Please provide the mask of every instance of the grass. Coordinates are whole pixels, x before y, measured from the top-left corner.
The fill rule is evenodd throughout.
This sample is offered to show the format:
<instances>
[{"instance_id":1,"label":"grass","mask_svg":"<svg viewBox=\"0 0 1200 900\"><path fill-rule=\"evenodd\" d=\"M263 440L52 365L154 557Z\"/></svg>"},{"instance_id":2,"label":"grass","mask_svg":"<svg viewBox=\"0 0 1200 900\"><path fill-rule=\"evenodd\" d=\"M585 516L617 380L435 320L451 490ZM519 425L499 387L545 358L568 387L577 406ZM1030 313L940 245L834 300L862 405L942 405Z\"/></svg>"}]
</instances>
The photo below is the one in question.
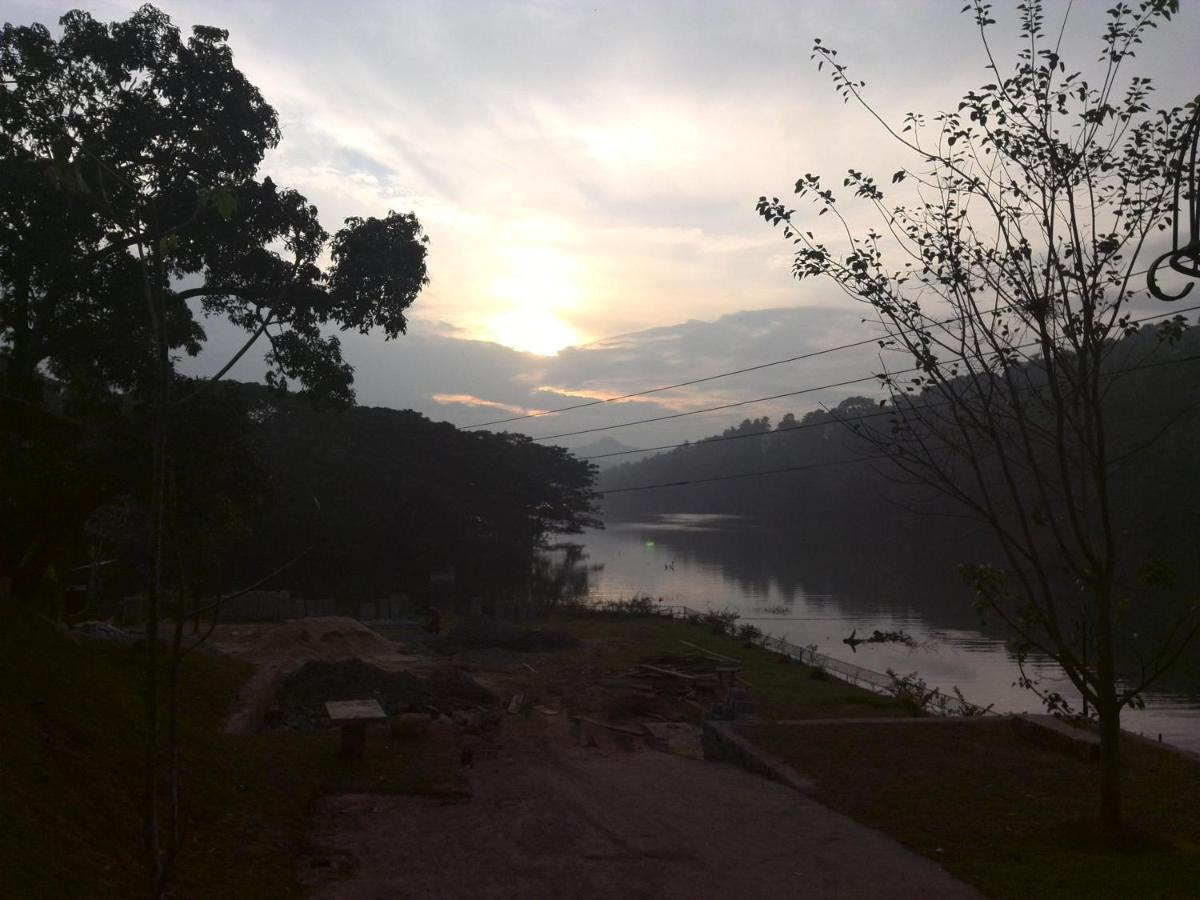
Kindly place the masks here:
<instances>
[{"instance_id":1,"label":"grass","mask_svg":"<svg viewBox=\"0 0 1200 900\"><path fill-rule=\"evenodd\" d=\"M91 640L70 641L40 619L10 619L0 634L0 859L5 897L134 896L144 894L140 805L144 732L143 653ZM183 670L182 794L185 817L183 846L172 871L170 890L177 897L253 896L257 898L300 896L295 864L303 849L304 821L321 792L366 790L388 793L458 793L465 783L456 757L435 733L395 740L372 736L365 760L354 762L337 758L337 732L279 732L235 737L219 732L225 712L250 671L246 665L193 653Z\"/></svg>"},{"instance_id":2,"label":"grass","mask_svg":"<svg viewBox=\"0 0 1200 900\"><path fill-rule=\"evenodd\" d=\"M560 614L546 620L543 627L568 632L580 639L603 644L600 658L605 666L614 671L626 668L644 660L666 656L702 655L688 647L683 641L737 660L743 685L747 688L759 714L765 718L780 719L902 716L908 714L895 700L829 677L821 678L814 669L729 635L714 635L708 627L660 616L626 616L607 614Z\"/></svg>"},{"instance_id":3,"label":"grass","mask_svg":"<svg viewBox=\"0 0 1200 900\"><path fill-rule=\"evenodd\" d=\"M1200 764L1130 738L1124 749L1123 801L1129 831L1115 842L1097 834L1098 766L1019 737L1006 719L873 726L850 723L813 726L743 725L743 734L817 782L819 800L863 823L886 832L992 897L1049 898L1196 897L1200 884Z\"/></svg>"}]
</instances>

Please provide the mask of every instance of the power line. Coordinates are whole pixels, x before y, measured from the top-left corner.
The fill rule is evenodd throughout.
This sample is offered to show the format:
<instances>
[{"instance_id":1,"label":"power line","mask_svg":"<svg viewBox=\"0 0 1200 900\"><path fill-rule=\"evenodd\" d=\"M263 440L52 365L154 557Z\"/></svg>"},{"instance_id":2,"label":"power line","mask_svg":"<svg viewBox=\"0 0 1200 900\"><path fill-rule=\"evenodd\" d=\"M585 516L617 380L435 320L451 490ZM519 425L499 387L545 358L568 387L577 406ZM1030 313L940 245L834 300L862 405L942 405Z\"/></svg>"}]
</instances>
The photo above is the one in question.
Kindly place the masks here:
<instances>
[{"instance_id":1,"label":"power line","mask_svg":"<svg viewBox=\"0 0 1200 900\"><path fill-rule=\"evenodd\" d=\"M479 428L554 415L565 412L626 400L760 370L872 344L893 336L912 332L918 329L901 329L893 335L888 334L813 351L795 356L754 365L685 381L606 398L597 399L548 410L533 412L491 421L459 426L460 430ZM605 342L641 333L635 331L603 338L582 346L582 350ZM930 327L951 324L960 317L952 317L947 319L931 323ZM1011 310L1014 304L998 308L998 311ZM1129 277L1145 274L1144 270ZM1190 311L1186 309L1175 311L1179 313Z\"/></svg>"},{"instance_id":2,"label":"power line","mask_svg":"<svg viewBox=\"0 0 1200 900\"><path fill-rule=\"evenodd\" d=\"M672 482L667 482L613 489L596 492L601 496L612 494L632 492L671 487L675 487L756 477L853 464L868 461L888 459L886 455L876 455L843 460L839 460L744 473L739 473L690 479Z\"/></svg>"},{"instance_id":3,"label":"power line","mask_svg":"<svg viewBox=\"0 0 1200 900\"><path fill-rule=\"evenodd\" d=\"M837 424L839 420L835 419L831 421L820 421L796 424L782 429L778 428L768 431L716 436L666 445L607 452L578 458L585 461L642 453L649 453L686 447L698 447L735 440L763 438L769 435L784 435L817 427L825 427L831 424ZM1200 360L1200 354L1186 357L1157 361L1106 373L1105 377L1116 378L1128 373L1147 369ZM894 406L880 411L855 416L853 421L895 415L897 411ZM923 404L923 408L943 406L951 401L938 401L933 403ZM1148 414L1142 418L1153 417L1158 414Z\"/></svg>"},{"instance_id":4,"label":"power line","mask_svg":"<svg viewBox=\"0 0 1200 900\"><path fill-rule=\"evenodd\" d=\"M820 356L844 350L879 342L880 338L876 337L809 352L784 359L777 360L698 378L674 384L666 385L613 397L593 400L545 411L540 411L493 421L461 426L462 430L485 427L557 414L565 412L645 396L678 388L685 387Z\"/></svg>"},{"instance_id":5,"label":"power line","mask_svg":"<svg viewBox=\"0 0 1200 900\"><path fill-rule=\"evenodd\" d=\"M685 447L703 446L733 440L760 438L770 435L779 435L835 424L836 420L832 422L826 421L802 423L782 429L760 432L717 436L667 445L644 448L615 451L577 458L585 461L642 453L648 453ZM891 408L883 411L857 416L856 420L895 414L895 409Z\"/></svg>"},{"instance_id":6,"label":"power line","mask_svg":"<svg viewBox=\"0 0 1200 900\"><path fill-rule=\"evenodd\" d=\"M680 413L669 414L621 423L531 438L536 442L609 430L686 417L810 393L823 390L877 380L877 376L869 375L862 377L835 383L809 387L798 390L765 397L733 402ZM918 371L916 366L908 369L896 371L897 375Z\"/></svg>"},{"instance_id":7,"label":"power line","mask_svg":"<svg viewBox=\"0 0 1200 900\"><path fill-rule=\"evenodd\" d=\"M886 454L873 455L758 471L705 477L612 489L596 492L600 496L657 489L781 474L791 472L854 464L866 461L888 460L893 458ZM1133 371L1189 362L1200 361L1200 354L1168 360L1159 361L1108 373L1108 377L1119 377ZM1153 417L1155 414L1142 414L1113 421L1111 425ZM885 411L855 418L871 418L895 413L893 409ZM951 401L947 400L928 405L948 405ZM765 432L751 436L758 437L778 432ZM815 426L809 425L790 430ZM703 445L706 441L691 446Z\"/></svg>"},{"instance_id":8,"label":"power line","mask_svg":"<svg viewBox=\"0 0 1200 900\"><path fill-rule=\"evenodd\" d=\"M795 391L697 409L680 413L669 414L556 434L533 437L533 442L538 442L605 431L686 417L810 393L822 390L852 385L877 380L878 375L870 375L855 379L800 389ZM1136 319L1129 320L1129 324L1136 324L1159 318L1180 316L1182 313L1200 310L1200 304L1194 306L1151 315ZM889 377L907 374L920 370L919 366L888 372ZM1036 340L1012 348L1018 350L1040 345Z\"/></svg>"}]
</instances>

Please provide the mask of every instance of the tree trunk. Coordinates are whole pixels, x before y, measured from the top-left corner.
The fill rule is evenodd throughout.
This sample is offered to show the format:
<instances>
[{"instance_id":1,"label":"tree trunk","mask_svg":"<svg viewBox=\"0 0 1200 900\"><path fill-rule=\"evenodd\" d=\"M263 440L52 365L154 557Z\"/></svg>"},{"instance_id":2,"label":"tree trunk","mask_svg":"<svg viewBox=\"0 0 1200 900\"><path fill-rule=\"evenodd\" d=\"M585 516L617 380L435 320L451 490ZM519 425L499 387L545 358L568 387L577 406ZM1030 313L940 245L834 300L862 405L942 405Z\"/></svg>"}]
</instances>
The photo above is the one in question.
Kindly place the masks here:
<instances>
[{"instance_id":1,"label":"tree trunk","mask_svg":"<svg viewBox=\"0 0 1200 900\"><path fill-rule=\"evenodd\" d=\"M150 575L147 581L145 620L146 658L146 725L144 766L143 831L146 864L151 896L158 894L161 877L161 853L158 823L158 723L159 611L161 595L162 542L163 536L163 480L166 450L165 416L158 412L155 420L152 460Z\"/></svg>"},{"instance_id":2,"label":"tree trunk","mask_svg":"<svg viewBox=\"0 0 1200 900\"><path fill-rule=\"evenodd\" d=\"M1102 828L1106 833L1113 834L1120 830L1121 822L1120 777L1120 708L1118 703L1113 641L1113 626L1110 606L1106 592L1099 598L1097 630L1097 711L1099 716L1101 781L1100 798L1100 820Z\"/></svg>"},{"instance_id":3,"label":"tree trunk","mask_svg":"<svg viewBox=\"0 0 1200 900\"><path fill-rule=\"evenodd\" d=\"M143 802L143 827L149 897L156 898L162 895L164 871L158 820L159 720L158 716L159 620L163 578L168 450L168 422L171 370L162 291L164 281L158 266L148 262L140 246L139 253L147 313L155 355L157 383L154 390L154 403L152 449L152 477L150 501L150 574L148 578L145 633L146 641L146 717L145 776ZM158 247L156 227L153 247Z\"/></svg>"}]
</instances>

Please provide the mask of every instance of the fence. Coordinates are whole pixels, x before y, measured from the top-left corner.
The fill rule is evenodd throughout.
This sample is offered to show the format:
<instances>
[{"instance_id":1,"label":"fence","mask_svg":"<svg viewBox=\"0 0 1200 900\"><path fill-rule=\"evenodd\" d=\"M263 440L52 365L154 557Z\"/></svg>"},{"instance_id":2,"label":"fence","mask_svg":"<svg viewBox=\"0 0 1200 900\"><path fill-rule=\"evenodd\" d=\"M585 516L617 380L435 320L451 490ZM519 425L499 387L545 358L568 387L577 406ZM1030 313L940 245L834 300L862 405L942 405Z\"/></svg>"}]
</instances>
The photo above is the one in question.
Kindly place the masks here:
<instances>
[{"instance_id":1,"label":"fence","mask_svg":"<svg viewBox=\"0 0 1200 900\"><path fill-rule=\"evenodd\" d=\"M991 707L982 707L967 701L959 695L951 696L936 688L922 690L923 682L919 686L901 677L878 672L834 658L808 647L802 647L784 639L764 634L757 642L766 649L790 657L815 668L819 668L838 679L885 695L894 696L909 691L921 693L921 707L935 713L975 716L993 713ZM588 608L603 611L659 615L692 621L703 621L713 613L699 611L686 605L657 603L648 598L635 598L629 601L602 600L587 604Z\"/></svg>"}]
</instances>

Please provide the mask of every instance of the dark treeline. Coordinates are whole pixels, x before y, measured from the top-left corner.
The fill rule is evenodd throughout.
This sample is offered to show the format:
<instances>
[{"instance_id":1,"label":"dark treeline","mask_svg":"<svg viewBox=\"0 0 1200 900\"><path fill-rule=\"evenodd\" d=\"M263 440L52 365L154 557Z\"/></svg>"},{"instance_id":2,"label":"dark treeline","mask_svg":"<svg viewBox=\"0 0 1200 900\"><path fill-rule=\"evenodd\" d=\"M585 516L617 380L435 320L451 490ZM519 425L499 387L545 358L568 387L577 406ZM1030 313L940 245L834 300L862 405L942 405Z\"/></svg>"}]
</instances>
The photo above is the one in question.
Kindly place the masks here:
<instances>
[{"instance_id":1,"label":"dark treeline","mask_svg":"<svg viewBox=\"0 0 1200 900\"><path fill-rule=\"evenodd\" d=\"M962 510L930 488L906 478L854 429L856 425L877 435L888 430L890 413L875 400L855 396L830 409L815 410L798 417L789 413L774 425L766 418L746 419L716 435L638 462L613 467L600 474L602 491L690 481L700 483L604 494L605 516L614 520L635 519L663 512L703 512L754 516L779 531L829 544L846 543L915 552L932 542L975 532L986 542L985 527L962 517ZM1200 442L1197 384L1200 371L1200 332L1187 329L1168 340L1161 328L1145 327L1111 347L1105 408L1114 454L1118 508L1137 552L1164 553L1186 566L1194 554L1182 523L1193 523L1200 504L1200 486L1194 476L1194 449ZM791 468L799 470L740 479L726 476Z\"/></svg>"},{"instance_id":2,"label":"dark treeline","mask_svg":"<svg viewBox=\"0 0 1200 900\"><path fill-rule=\"evenodd\" d=\"M308 398L256 385L220 383L172 418L168 523L170 546L167 584L200 602L263 580L263 588L287 588L300 595L353 603L395 593L423 594L433 573L455 572L456 589L493 597L525 589L535 549L552 533L570 533L591 523L593 468L561 448L538 445L521 435L461 431L411 411L358 407L334 411L318 408ZM6 514L0 534L0 562L17 598L28 598L47 610L103 615L117 596L142 591L148 550L145 469L149 455L146 409L127 399L78 397L62 384L46 380L40 406L6 403L1 427L6 437L4 469ZM90 583L93 608L79 609Z\"/></svg>"}]
</instances>

